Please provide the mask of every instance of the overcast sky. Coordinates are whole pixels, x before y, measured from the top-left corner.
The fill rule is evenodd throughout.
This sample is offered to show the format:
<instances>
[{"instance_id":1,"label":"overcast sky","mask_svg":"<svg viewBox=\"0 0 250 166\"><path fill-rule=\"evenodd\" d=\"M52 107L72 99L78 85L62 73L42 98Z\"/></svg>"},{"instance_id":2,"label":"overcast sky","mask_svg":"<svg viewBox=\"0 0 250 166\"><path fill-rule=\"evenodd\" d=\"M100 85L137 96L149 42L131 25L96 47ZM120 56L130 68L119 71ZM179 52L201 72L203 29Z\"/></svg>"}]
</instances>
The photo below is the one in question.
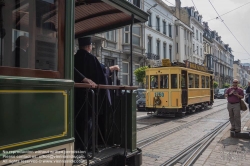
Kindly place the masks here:
<instances>
[{"instance_id":1,"label":"overcast sky","mask_svg":"<svg viewBox=\"0 0 250 166\"><path fill-rule=\"evenodd\" d=\"M235 60L240 59L244 63L250 63L250 0L209 0L194 0L181 0L181 6L184 7L189 6L187 7L194 6L193 1L201 16L203 16L203 21L207 22L211 30L216 30L224 43L229 45L232 48L234 57ZM213 19L219 16L213 8L210 2L211 2L219 14L221 15L230 11L235 10L231 12L220 17L224 20L224 22L234 35L233 36L220 19ZM175 0L163 0L167 5L171 6L175 5ZM235 36L241 44L241 46L234 37L234 36ZM241 7L243 5L246 4L245 6ZM239 7L240 7L239 9L235 9Z\"/></svg>"}]
</instances>

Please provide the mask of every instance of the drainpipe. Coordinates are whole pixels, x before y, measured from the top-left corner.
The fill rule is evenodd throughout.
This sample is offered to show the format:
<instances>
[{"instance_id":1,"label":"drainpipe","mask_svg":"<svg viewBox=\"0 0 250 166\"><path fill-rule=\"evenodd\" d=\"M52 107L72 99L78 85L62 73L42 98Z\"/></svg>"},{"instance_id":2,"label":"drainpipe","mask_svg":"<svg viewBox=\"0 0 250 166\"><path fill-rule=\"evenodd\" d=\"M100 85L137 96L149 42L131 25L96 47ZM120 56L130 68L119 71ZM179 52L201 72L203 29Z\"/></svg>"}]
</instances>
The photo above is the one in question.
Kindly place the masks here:
<instances>
[{"instance_id":1,"label":"drainpipe","mask_svg":"<svg viewBox=\"0 0 250 166\"><path fill-rule=\"evenodd\" d=\"M130 86L133 86L133 75L132 77L133 70L132 65L133 67L132 62L133 62L132 59L132 51L133 53L132 46L132 29L134 21L134 16L132 13L132 17L130 29Z\"/></svg>"}]
</instances>

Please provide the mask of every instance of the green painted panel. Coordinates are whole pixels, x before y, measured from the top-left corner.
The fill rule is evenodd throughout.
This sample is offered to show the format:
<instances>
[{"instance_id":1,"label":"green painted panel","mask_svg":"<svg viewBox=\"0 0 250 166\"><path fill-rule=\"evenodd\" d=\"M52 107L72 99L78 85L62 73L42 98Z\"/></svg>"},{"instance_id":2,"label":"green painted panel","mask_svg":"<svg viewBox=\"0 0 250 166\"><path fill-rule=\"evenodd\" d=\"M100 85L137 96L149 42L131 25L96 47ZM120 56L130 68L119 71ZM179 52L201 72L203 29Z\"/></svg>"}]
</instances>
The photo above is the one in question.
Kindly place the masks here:
<instances>
[{"instance_id":1,"label":"green painted panel","mask_svg":"<svg viewBox=\"0 0 250 166\"><path fill-rule=\"evenodd\" d=\"M67 111L67 107L65 111L65 97L62 92L58 93L53 93L53 91L42 93L37 93L38 91L30 92L32 91L19 91L8 93L1 93L6 91L0 91L0 104L1 108L0 115L0 146L26 141L58 135L62 134L65 130L65 113Z\"/></svg>"},{"instance_id":2,"label":"green painted panel","mask_svg":"<svg viewBox=\"0 0 250 166\"><path fill-rule=\"evenodd\" d=\"M132 152L137 150L136 141L137 143L137 134L136 117L136 94L134 93L128 93L127 101L128 109L128 113L127 111L128 117L128 138L127 136L128 144L128 150L129 148Z\"/></svg>"}]
</instances>

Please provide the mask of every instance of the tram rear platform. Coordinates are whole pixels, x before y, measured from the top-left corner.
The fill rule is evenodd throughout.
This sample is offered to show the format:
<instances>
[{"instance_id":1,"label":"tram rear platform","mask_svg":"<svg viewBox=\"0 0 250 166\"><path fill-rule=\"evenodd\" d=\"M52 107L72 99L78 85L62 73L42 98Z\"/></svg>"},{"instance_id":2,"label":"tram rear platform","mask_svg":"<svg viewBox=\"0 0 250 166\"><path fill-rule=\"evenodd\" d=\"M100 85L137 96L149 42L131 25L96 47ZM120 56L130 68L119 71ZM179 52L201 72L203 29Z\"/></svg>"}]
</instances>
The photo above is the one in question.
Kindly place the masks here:
<instances>
[{"instance_id":1,"label":"tram rear platform","mask_svg":"<svg viewBox=\"0 0 250 166\"><path fill-rule=\"evenodd\" d=\"M225 127L223 131L215 137L215 138L211 143L203 152L197 160L194 165L195 166L239 166L237 165L244 166L249 166L250 164L250 114L249 110L242 112L241 125L241 132L237 133L230 131L231 126L230 124Z\"/></svg>"}]
</instances>

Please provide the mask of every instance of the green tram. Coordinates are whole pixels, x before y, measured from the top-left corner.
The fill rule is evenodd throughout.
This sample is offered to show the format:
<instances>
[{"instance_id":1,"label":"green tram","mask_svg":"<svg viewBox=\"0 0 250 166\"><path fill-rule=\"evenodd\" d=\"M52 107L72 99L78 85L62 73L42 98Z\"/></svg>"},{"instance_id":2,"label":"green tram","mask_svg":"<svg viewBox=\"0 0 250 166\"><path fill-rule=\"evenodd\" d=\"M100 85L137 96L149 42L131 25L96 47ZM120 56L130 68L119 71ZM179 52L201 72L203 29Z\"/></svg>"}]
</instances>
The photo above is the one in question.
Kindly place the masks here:
<instances>
[{"instance_id":1,"label":"green tram","mask_svg":"<svg viewBox=\"0 0 250 166\"><path fill-rule=\"evenodd\" d=\"M96 89L91 89L88 85L74 82L74 42L77 38L107 31L136 23L142 23L147 21L149 15L125 0L0 0L0 7L0 165L35 165L39 164L50 165L120 165L141 165L141 150L136 147L136 126L135 97L131 91L137 87L129 86L101 85ZM85 89L85 110L92 109L92 126L91 130L76 131L74 112L74 92L75 88ZM99 114L97 110L101 107L98 100L98 89L109 89L113 97L113 105L110 111L104 114L103 124L99 123L98 118ZM87 150L80 150L74 145L75 139L80 134L83 144ZM86 118L82 118L83 124L88 124ZM100 133L100 125L104 129L105 133ZM89 98L92 98L90 105L86 104ZM97 140L102 135L102 144ZM92 149L88 150L90 141Z\"/></svg>"}]
</instances>

